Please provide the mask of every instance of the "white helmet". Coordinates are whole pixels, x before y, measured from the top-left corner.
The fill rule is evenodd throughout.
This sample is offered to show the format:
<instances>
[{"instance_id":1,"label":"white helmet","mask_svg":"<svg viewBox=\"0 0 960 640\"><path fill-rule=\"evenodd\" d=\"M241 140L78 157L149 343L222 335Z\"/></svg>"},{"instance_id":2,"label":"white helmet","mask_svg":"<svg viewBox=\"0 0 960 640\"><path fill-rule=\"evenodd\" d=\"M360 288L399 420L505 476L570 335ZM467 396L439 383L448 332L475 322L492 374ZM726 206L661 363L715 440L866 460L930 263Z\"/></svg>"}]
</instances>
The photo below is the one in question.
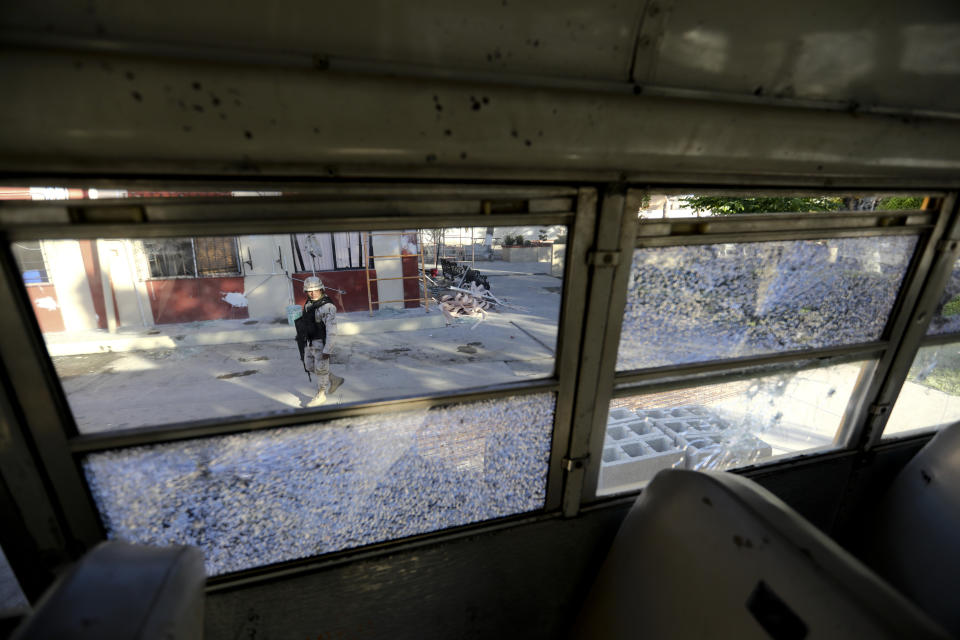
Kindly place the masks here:
<instances>
[{"instance_id":1,"label":"white helmet","mask_svg":"<svg viewBox=\"0 0 960 640\"><path fill-rule=\"evenodd\" d=\"M304 291L307 292L315 290L324 290L324 286L322 282L319 277L313 276L308 276L304 281Z\"/></svg>"}]
</instances>

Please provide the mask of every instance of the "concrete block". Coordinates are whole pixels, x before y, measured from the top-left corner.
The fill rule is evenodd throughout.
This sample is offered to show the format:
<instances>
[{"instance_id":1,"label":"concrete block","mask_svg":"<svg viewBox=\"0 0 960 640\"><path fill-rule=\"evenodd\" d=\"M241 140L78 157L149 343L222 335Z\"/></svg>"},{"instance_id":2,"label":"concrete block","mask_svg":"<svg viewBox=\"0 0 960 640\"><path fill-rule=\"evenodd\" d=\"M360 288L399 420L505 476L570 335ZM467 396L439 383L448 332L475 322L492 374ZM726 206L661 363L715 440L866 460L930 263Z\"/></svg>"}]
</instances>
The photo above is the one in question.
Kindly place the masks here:
<instances>
[{"instance_id":1,"label":"concrete block","mask_svg":"<svg viewBox=\"0 0 960 640\"><path fill-rule=\"evenodd\" d=\"M711 468L726 468L749 464L770 456L772 452L770 445L749 433L731 427L729 423L709 408L701 406L683 406L667 409L640 409L633 411L623 408L612 409L609 415L599 485L601 494L641 487L661 469L681 466L690 469L702 468L706 463Z\"/></svg>"},{"instance_id":2,"label":"concrete block","mask_svg":"<svg viewBox=\"0 0 960 640\"><path fill-rule=\"evenodd\" d=\"M626 426L613 426L614 434L608 432L609 444L603 451L599 484L600 490L605 492L629 490L641 486L653 478L658 471L679 465L683 458L683 452L674 446L670 439L659 431L651 432L645 437L641 437Z\"/></svg>"}]
</instances>

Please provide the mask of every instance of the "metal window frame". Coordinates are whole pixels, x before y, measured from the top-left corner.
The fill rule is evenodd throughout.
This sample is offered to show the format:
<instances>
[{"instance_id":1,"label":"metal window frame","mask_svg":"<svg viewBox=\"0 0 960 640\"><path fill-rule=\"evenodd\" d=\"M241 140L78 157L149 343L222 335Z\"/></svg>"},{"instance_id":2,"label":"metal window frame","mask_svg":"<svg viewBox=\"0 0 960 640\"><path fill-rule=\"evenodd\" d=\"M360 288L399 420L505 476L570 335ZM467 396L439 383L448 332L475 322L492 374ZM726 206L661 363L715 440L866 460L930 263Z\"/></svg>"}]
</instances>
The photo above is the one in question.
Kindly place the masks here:
<instances>
[{"instance_id":1,"label":"metal window frame","mask_svg":"<svg viewBox=\"0 0 960 640\"><path fill-rule=\"evenodd\" d=\"M352 184L348 189L333 188L312 202L271 199L261 202L215 199L198 202L161 202L155 207L129 200L110 202L67 201L61 207L39 207L29 202L0 203L0 241L7 286L0 286L0 302L9 301L17 311L6 315L3 322L19 329L0 337L3 361L14 363L13 380L22 380L13 393L27 398L23 427L36 444L39 454L35 468L38 476L51 475L51 497L62 510L69 543L63 545L78 553L104 538L103 526L83 476L82 458L93 452L271 428L321 423L351 415L377 414L544 392L554 393L556 404L544 506L539 513L548 513L559 506L563 480L562 462L568 441L572 396L565 392L575 386L581 336L579 293L586 287L584 257L590 245L595 217L596 190L547 187L472 187L452 193L449 186L378 189L375 184L364 201L365 187ZM17 239L96 239L222 236L223 220L235 215L230 224L232 234L319 232L453 226L511 226L566 225L569 237L578 239L566 259L554 371L548 378L453 392L278 414L204 420L100 434L80 434L32 313L22 290L9 282L12 258L9 243ZM463 194L483 197L465 204L462 199L450 207L452 199ZM299 567L316 563L317 557L292 562ZM30 349L28 357L6 357L12 352ZM253 569L256 574L271 574L272 566ZM490 525L489 521L465 526L469 530ZM409 200L390 200L406 194ZM343 208L356 215L344 216ZM426 536L444 535L442 530Z\"/></svg>"},{"instance_id":2,"label":"metal window frame","mask_svg":"<svg viewBox=\"0 0 960 640\"><path fill-rule=\"evenodd\" d=\"M955 206L955 196L949 193L936 208L920 210L854 212L840 213L746 214L707 218L633 219L625 214L621 220L621 234L633 238L634 244L622 248L614 266L616 284L605 321L596 323L595 329L603 328L605 345L615 338L612 354L608 346L602 355L603 367L594 397L589 450L580 453L587 469L577 504L564 511L573 515L581 505L636 494L639 490L604 496L597 495L602 450L610 399L664 390L703 385L796 369L798 361L805 368L824 366L859 358L876 359L871 375L860 381L854 391L835 441L836 451L867 448L877 427L867 424L880 397L880 382L888 377L910 320L911 309L916 305L928 277L945 269L941 263L934 264L934 255L947 227L947 220ZM918 235L918 241L881 340L876 342L686 364L622 372L616 371L616 348L620 333L633 249L638 248L853 237L871 237L890 235ZM705 192L695 188L647 188L647 192L684 194ZM718 194L732 196L753 195L754 190L735 188L715 190ZM763 194L774 196L798 195L796 190L765 189ZM803 195L849 195L845 192L803 191ZM644 192L632 189L627 192L636 200ZM769 467L793 463L789 460L772 462ZM911 362L917 346L907 345ZM936 289L934 306L946 282Z\"/></svg>"},{"instance_id":3,"label":"metal window frame","mask_svg":"<svg viewBox=\"0 0 960 640\"><path fill-rule=\"evenodd\" d=\"M595 489L610 399L669 387L697 385L796 368L798 360L812 367L878 356L877 370L865 386L863 397L869 401L893 390L893 374L905 359L908 367L921 343L948 341L949 335L903 342L915 306L938 299L936 276L949 277L952 262L934 259L956 199L951 193L937 212L923 211L794 215L685 219L640 221L633 214L645 190L620 183L582 187L451 184L360 183L311 186L310 193L291 198L233 199L85 201L0 203L0 233L3 280L0 284L0 302L15 310L0 321L8 331L0 335L3 362L13 363L11 396L24 399L17 425L32 449L34 486L47 486L45 506L29 507L37 518L44 508L62 523L64 546L74 555L104 537L102 527L80 469L81 456L98 451L284 426L314 424L341 417L541 392L555 393L556 405L544 508L540 511L230 574L210 580L213 588L225 588L301 572L388 550L412 547L440 538L468 535L531 520L576 515L583 506L598 502ZM22 288L10 280L12 256L8 242L20 239L192 237L221 234L226 221L234 235L307 231L387 230L402 227L566 225L568 238L554 375L541 380L413 398L404 398L287 414L195 422L104 434L79 435ZM776 354L631 372L615 372L616 354L631 261L625 258L638 246L873 236L916 233L922 236L882 341L834 348ZM850 419L854 427L843 448L814 455L834 455L867 448L880 431L864 426L870 404L863 404ZM658 187L656 192L709 193L706 189ZM749 193L796 194L797 190L751 189ZM744 195L746 188L714 190L729 195ZM18 488L13 497L27 505L27 491ZM622 501L636 491L602 498ZM791 461L763 465L770 471ZM815 189L803 194L824 195L828 190Z\"/></svg>"}]
</instances>

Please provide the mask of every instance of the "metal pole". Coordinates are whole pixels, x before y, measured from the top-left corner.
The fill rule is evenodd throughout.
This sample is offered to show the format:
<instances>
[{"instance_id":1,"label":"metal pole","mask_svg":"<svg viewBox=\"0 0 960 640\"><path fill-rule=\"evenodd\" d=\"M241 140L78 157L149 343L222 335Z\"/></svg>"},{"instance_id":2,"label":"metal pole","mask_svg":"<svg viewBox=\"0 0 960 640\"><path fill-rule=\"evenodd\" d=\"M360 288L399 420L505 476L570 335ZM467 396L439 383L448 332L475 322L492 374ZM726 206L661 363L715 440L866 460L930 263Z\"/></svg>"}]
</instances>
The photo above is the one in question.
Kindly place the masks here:
<instances>
[{"instance_id":1,"label":"metal pole","mask_svg":"<svg viewBox=\"0 0 960 640\"><path fill-rule=\"evenodd\" d=\"M423 293L423 301L425 312L429 312L429 306L428 299L429 299L425 273L425 263L423 249L422 238L419 230L418 229L417 237L419 260L420 258L420 277Z\"/></svg>"},{"instance_id":2,"label":"metal pole","mask_svg":"<svg viewBox=\"0 0 960 640\"><path fill-rule=\"evenodd\" d=\"M372 301L371 288L370 284L369 263L371 257L369 251L370 235L368 231L363 234L364 240L363 245L364 267L368 298L368 305L369 315L373 317Z\"/></svg>"}]
</instances>

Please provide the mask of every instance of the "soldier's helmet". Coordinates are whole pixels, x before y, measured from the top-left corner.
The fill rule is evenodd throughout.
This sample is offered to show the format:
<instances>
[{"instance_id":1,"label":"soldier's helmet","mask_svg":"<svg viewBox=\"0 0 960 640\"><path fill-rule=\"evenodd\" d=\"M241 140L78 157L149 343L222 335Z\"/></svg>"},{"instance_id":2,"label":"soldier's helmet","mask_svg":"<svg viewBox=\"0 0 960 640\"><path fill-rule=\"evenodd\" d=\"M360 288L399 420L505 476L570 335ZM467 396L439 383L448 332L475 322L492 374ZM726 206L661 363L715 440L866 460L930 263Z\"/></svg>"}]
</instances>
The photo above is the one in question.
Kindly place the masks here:
<instances>
[{"instance_id":1,"label":"soldier's helmet","mask_svg":"<svg viewBox=\"0 0 960 640\"><path fill-rule=\"evenodd\" d=\"M317 290L324 290L324 286L322 282L319 277L313 276L308 276L304 281L304 291L307 292Z\"/></svg>"}]
</instances>

